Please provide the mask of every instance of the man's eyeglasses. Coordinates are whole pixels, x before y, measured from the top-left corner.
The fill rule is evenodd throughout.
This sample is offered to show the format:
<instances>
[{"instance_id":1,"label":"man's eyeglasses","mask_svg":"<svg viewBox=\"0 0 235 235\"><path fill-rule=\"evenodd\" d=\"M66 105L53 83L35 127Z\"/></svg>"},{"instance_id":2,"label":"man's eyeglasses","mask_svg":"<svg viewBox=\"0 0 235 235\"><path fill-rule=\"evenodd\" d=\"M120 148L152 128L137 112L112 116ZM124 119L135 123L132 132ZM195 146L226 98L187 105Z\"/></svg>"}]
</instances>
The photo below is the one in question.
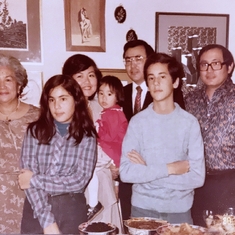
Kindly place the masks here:
<instances>
[{"instance_id":1,"label":"man's eyeglasses","mask_svg":"<svg viewBox=\"0 0 235 235\"><path fill-rule=\"evenodd\" d=\"M226 64L226 62L222 62L218 61L216 62L208 63L204 63L204 62L199 64L199 67L200 71L206 71L209 69L209 65L214 71L219 70L221 70L224 64Z\"/></svg>"},{"instance_id":2,"label":"man's eyeglasses","mask_svg":"<svg viewBox=\"0 0 235 235\"><path fill-rule=\"evenodd\" d=\"M136 64L141 64L146 57L140 56L142 55L138 55L136 56L128 57L124 58L124 59L123 61L126 66L132 65L130 64L134 62Z\"/></svg>"}]
</instances>

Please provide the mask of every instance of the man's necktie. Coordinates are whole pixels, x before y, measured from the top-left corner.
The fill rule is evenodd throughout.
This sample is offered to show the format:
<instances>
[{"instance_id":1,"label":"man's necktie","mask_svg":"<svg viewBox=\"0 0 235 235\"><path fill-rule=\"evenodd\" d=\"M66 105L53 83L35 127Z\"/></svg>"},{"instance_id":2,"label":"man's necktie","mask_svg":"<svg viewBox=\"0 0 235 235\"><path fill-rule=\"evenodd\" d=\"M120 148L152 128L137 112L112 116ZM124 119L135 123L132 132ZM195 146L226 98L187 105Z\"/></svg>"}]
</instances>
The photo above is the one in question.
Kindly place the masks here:
<instances>
[{"instance_id":1,"label":"man's necktie","mask_svg":"<svg viewBox=\"0 0 235 235\"><path fill-rule=\"evenodd\" d=\"M136 98L135 99L134 110L134 114L138 113L141 109L141 96L142 88L139 86L136 87L137 91Z\"/></svg>"}]
</instances>

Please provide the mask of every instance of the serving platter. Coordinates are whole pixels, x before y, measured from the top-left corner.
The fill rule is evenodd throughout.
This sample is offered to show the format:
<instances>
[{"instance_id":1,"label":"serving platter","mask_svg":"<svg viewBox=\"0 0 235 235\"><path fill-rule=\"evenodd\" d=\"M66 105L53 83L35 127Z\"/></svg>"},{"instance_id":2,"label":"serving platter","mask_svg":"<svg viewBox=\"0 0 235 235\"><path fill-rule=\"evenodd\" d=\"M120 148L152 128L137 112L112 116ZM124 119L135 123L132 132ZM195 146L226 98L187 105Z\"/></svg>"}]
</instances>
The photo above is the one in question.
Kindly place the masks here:
<instances>
[{"instance_id":1,"label":"serving platter","mask_svg":"<svg viewBox=\"0 0 235 235\"><path fill-rule=\"evenodd\" d=\"M181 223L183 224L169 224L161 226L157 229L157 235L172 235L176 234L189 235L195 234L200 235L208 235L212 233L209 233L207 228L202 227L185 223Z\"/></svg>"}]
</instances>

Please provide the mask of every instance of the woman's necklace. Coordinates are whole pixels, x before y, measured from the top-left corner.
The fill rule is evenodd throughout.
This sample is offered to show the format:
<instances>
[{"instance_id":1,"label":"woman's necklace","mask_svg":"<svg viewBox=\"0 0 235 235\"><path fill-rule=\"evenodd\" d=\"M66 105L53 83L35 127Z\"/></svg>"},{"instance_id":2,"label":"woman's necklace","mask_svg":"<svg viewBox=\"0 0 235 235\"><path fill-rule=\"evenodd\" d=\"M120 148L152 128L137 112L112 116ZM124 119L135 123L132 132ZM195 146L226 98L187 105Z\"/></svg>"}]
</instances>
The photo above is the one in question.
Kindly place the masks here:
<instances>
[{"instance_id":1,"label":"woman's necklace","mask_svg":"<svg viewBox=\"0 0 235 235\"><path fill-rule=\"evenodd\" d=\"M20 104L20 100L18 98L18 102L16 107L11 113L6 115L7 114L5 114L0 111L1 114L6 117L5 122L7 123L11 122L10 116L16 112L17 112L17 111L19 108Z\"/></svg>"}]
</instances>

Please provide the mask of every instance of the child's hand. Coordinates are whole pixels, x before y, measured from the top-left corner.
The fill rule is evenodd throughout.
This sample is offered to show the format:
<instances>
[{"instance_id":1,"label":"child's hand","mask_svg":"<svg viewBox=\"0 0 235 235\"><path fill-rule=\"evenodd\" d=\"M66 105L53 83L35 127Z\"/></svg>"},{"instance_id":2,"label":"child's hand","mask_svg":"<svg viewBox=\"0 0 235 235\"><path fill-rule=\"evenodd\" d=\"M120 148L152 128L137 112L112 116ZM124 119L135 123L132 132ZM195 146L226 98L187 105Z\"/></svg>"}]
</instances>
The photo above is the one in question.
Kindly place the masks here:
<instances>
[{"instance_id":1,"label":"child's hand","mask_svg":"<svg viewBox=\"0 0 235 235\"><path fill-rule=\"evenodd\" d=\"M114 180L118 178L117 177L119 176L119 167L118 169L115 165L111 164L110 166L110 170L112 175L112 179Z\"/></svg>"}]
</instances>

